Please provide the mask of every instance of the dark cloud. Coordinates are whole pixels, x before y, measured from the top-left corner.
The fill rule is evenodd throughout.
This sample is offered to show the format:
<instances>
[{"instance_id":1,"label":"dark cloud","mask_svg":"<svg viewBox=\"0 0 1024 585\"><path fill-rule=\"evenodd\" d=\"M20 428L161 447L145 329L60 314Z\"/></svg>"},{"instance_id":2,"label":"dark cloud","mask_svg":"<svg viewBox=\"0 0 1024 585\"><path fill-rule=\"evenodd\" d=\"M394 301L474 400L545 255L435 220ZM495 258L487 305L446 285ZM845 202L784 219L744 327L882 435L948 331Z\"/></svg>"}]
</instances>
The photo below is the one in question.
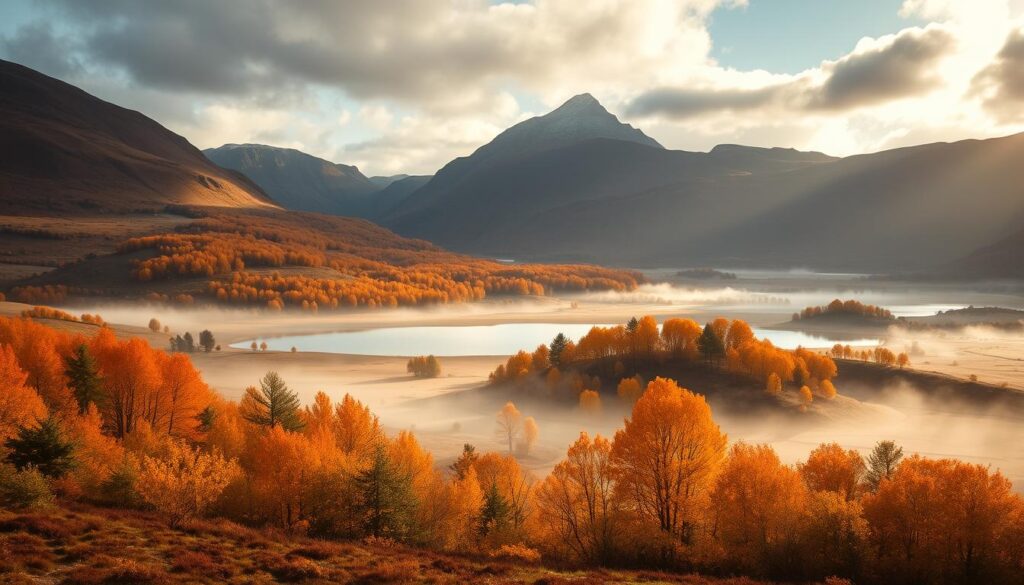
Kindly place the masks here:
<instances>
[{"instance_id":1,"label":"dark cloud","mask_svg":"<svg viewBox=\"0 0 1024 585\"><path fill-rule=\"evenodd\" d=\"M953 48L955 41L952 35L942 28L929 27L924 29L908 29L898 34L890 44L861 52L855 52L837 61L827 69L829 76L826 82L812 94L807 106L817 109L845 110L920 94L938 86L941 80L934 75L935 64Z\"/></svg>"},{"instance_id":2,"label":"dark cloud","mask_svg":"<svg viewBox=\"0 0 1024 585\"><path fill-rule=\"evenodd\" d=\"M711 112L734 111L758 109L770 104L778 99L784 88L783 86L771 86L766 88L750 89L697 90L668 88L656 89L643 94L631 102L626 109L626 116L648 116L657 115L680 120Z\"/></svg>"},{"instance_id":3,"label":"dark cloud","mask_svg":"<svg viewBox=\"0 0 1024 585\"><path fill-rule=\"evenodd\" d=\"M80 53L95 65L117 68L139 86L228 96L248 96L290 85L322 84L337 87L358 98L380 97L422 99L524 69L530 58L508 42L498 42L486 26L473 26L471 19L451 23L447 30L441 26L452 6L445 0L355 0L344 2L324 0L179 0L172 2L138 2L123 0L46 0L49 16L61 21L77 35ZM32 31L24 28L18 36L28 36Z\"/></svg>"},{"instance_id":4,"label":"dark cloud","mask_svg":"<svg viewBox=\"0 0 1024 585\"><path fill-rule=\"evenodd\" d=\"M0 39L0 50L7 59L47 73L57 78L68 78L81 71L81 63L75 58L73 43L67 38L58 37L48 23L39 22L23 26L10 36Z\"/></svg>"},{"instance_id":5,"label":"dark cloud","mask_svg":"<svg viewBox=\"0 0 1024 585\"><path fill-rule=\"evenodd\" d=\"M1011 32L993 63L981 71L973 80L971 91L972 95L979 97L983 100L985 106L995 117L1006 122L1024 120L1024 65L1024 29Z\"/></svg>"}]
</instances>

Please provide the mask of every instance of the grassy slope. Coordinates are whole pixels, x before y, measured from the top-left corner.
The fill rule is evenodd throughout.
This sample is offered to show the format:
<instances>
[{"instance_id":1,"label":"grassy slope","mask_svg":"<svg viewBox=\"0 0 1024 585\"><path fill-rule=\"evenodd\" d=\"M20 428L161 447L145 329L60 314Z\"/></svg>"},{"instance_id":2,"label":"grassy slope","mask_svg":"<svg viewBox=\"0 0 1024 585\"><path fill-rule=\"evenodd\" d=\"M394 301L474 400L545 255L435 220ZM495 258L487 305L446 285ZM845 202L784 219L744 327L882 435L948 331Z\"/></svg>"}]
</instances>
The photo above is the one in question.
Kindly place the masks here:
<instances>
[{"instance_id":1,"label":"grassy slope","mask_svg":"<svg viewBox=\"0 0 1024 585\"><path fill-rule=\"evenodd\" d=\"M171 528L160 517L150 513L109 510L76 505L29 512L0 512L0 583L263 583L286 582L329 583L590 583L678 583L694 585L755 585L760 582L744 579L715 579L698 576L629 571L599 571L561 572L540 566L494 559L456 556L403 547L314 540L247 528L223 520L195 521L180 529Z\"/></svg>"}]
</instances>

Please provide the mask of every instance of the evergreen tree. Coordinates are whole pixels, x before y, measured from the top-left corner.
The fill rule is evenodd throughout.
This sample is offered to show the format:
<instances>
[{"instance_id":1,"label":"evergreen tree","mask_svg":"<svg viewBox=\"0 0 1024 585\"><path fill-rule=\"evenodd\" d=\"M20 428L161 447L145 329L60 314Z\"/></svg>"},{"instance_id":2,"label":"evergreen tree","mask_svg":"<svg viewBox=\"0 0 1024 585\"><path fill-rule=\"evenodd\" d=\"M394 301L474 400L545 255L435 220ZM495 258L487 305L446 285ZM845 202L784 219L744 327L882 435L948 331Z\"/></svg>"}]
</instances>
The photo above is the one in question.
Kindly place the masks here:
<instances>
[{"instance_id":1,"label":"evergreen tree","mask_svg":"<svg viewBox=\"0 0 1024 585\"><path fill-rule=\"evenodd\" d=\"M416 500L412 489L411 478L397 469L384 447L378 447L369 467L355 476L354 480L358 497L358 507L362 513L363 526L366 534L376 536L384 536L400 540L411 537Z\"/></svg>"},{"instance_id":2,"label":"evergreen tree","mask_svg":"<svg viewBox=\"0 0 1024 585\"><path fill-rule=\"evenodd\" d=\"M639 325L638 319L634 316L627 322L626 327L626 331L631 334L636 332Z\"/></svg>"},{"instance_id":3,"label":"evergreen tree","mask_svg":"<svg viewBox=\"0 0 1024 585\"><path fill-rule=\"evenodd\" d=\"M53 478L61 477L73 467L74 444L65 437L56 418L51 416L43 420L35 427L22 427L16 436L5 441L5 447L9 450L8 461L21 471L32 466L45 476Z\"/></svg>"},{"instance_id":4,"label":"evergreen tree","mask_svg":"<svg viewBox=\"0 0 1024 585\"><path fill-rule=\"evenodd\" d=\"M504 497L500 493L496 484L492 483L485 493L483 505L481 509L479 531L482 536L501 531L508 527L511 517L511 507Z\"/></svg>"},{"instance_id":5,"label":"evergreen tree","mask_svg":"<svg viewBox=\"0 0 1024 585\"><path fill-rule=\"evenodd\" d=\"M558 333L549 346L549 360L552 366L557 367L561 365L561 356L568 344L568 339L563 333Z\"/></svg>"},{"instance_id":6,"label":"evergreen tree","mask_svg":"<svg viewBox=\"0 0 1024 585\"><path fill-rule=\"evenodd\" d=\"M214 336L211 331L207 330L203 330L199 336L199 343L202 348L207 352L211 352L216 344Z\"/></svg>"},{"instance_id":7,"label":"evergreen tree","mask_svg":"<svg viewBox=\"0 0 1024 585\"><path fill-rule=\"evenodd\" d=\"M724 342L713 329L711 323L707 323L697 341L699 349L706 361L718 361L724 356L725 352Z\"/></svg>"},{"instance_id":8,"label":"evergreen tree","mask_svg":"<svg viewBox=\"0 0 1024 585\"><path fill-rule=\"evenodd\" d=\"M867 470L865 476L865 481L872 492L877 489L882 480L892 476L903 457L903 449L891 441L882 441L877 443L867 459Z\"/></svg>"},{"instance_id":9,"label":"evergreen tree","mask_svg":"<svg viewBox=\"0 0 1024 585\"><path fill-rule=\"evenodd\" d=\"M453 474L460 480L465 479L466 474L479 457L474 446L468 443L465 443L461 454L449 467Z\"/></svg>"},{"instance_id":10,"label":"evergreen tree","mask_svg":"<svg viewBox=\"0 0 1024 585\"><path fill-rule=\"evenodd\" d=\"M281 425L285 430L294 431L301 430L305 426L300 415L300 401L296 393L289 389L282 378L275 372L268 372L260 382L260 388L251 387L247 388L241 407L243 418L255 424L270 427Z\"/></svg>"},{"instance_id":11,"label":"evergreen tree","mask_svg":"<svg viewBox=\"0 0 1024 585\"><path fill-rule=\"evenodd\" d=\"M91 402L100 406L103 396L102 379L99 373L97 363L85 344L80 344L75 350L73 355L65 359L65 374L69 381L69 385L73 392L79 407L79 412L85 412Z\"/></svg>"},{"instance_id":12,"label":"evergreen tree","mask_svg":"<svg viewBox=\"0 0 1024 585\"><path fill-rule=\"evenodd\" d=\"M196 418L199 422L199 428L201 432L209 432L216 417L216 412L212 405L208 405L196 415Z\"/></svg>"}]
</instances>

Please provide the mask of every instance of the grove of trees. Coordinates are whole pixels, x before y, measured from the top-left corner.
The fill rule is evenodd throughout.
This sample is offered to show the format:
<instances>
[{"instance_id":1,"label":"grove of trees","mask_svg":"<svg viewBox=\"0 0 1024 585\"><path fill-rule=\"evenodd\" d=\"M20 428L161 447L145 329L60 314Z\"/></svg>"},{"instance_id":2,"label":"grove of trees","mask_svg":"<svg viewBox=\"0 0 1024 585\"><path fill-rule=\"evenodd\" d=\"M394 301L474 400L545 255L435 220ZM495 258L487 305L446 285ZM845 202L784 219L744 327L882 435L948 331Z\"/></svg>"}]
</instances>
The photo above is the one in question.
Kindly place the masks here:
<instances>
[{"instance_id":1,"label":"grove of trees","mask_svg":"<svg viewBox=\"0 0 1024 585\"><path fill-rule=\"evenodd\" d=\"M578 566L623 566L747 576L793 582L840 578L859 583L942 584L1019 583L1024 565L1024 500L1001 473L983 465L904 454L898 445L881 441L867 457L835 444L820 445L797 465L784 464L770 446L728 442L703 396L662 377L647 382L624 422L611 439L582 433L543 480L525 469L516 458L515 443L536 441L538 426L509 402L497 416L502 452L481 452L469 444L452 464L441 469L409 430L387 434L368 407L347 394L337 402L321 391L306 406L280 376L270 372L237 403L220 397L205 385L185 354L156 351L139 339L118 340L104 327L90 337L59 332L24 318L0 320L0 502L11 507L47 503L54 497L116 507L152 509L177 525L200 516L218 516L251 525L331 539L374 538L444 551L476 554L515 550L521 558ZM626 346L638 355L663 342L648 333ZM723 329L726 352L752 343L737 325L735 344ZM92 376L88 391L76 392L72 385ZM804 362L810 380L823 365Z\"/></svg>"}]
</instances>

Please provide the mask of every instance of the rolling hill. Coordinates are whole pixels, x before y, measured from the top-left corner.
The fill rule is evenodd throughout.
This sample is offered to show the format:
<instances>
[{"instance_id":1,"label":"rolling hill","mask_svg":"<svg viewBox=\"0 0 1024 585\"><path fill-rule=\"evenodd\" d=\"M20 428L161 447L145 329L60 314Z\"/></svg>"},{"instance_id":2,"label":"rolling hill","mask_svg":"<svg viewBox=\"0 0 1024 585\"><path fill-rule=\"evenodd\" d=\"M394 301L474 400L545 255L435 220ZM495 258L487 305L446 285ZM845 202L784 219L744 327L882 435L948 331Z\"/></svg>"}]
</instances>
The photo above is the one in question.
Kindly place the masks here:
<instances>
[{"instance_id":1,"label":"rolling hill","mask_svg":"<svg viewBox=\"0 0 1024 585\"><path fill-rule=\"evenodd\" d=\"M363 217L369 217L368 211L373 204L371 195L382 188L362 174L357 167L327 161L297 150L256 144L227 144L220 147L202 151L208 158L220 166L240 172L264 189L277 202L287 209Z\"/></svg>"},{"instance_id":2,"label":"rolling hill","mask_svg":"<svg viewBox=\"0 0 1024 585\"><path fill-rule=\"evenodd\" d=\"M186 140L142 114L105 102L75 87L15 63L0 60L0 214L33 215L152 212L170 205L193 205L240 208L273 208L277 206L262 190L245 177L214 165Z\"/></svg>"}]
</instances>

